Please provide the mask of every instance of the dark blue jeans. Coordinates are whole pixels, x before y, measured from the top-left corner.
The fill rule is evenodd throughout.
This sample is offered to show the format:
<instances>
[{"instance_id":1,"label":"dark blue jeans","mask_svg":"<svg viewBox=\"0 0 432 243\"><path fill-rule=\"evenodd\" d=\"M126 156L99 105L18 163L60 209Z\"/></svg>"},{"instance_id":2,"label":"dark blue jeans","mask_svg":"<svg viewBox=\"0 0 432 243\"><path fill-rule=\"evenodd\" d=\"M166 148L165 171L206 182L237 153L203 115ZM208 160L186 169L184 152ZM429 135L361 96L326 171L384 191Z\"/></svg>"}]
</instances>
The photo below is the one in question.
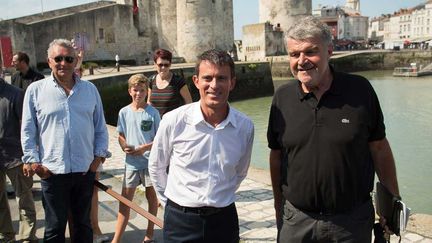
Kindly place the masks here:
<instances>
[{"instance_id":1,"label":"dark blue jeans","mask_svg":"<svg viewBox=\"0 0 432 243\"><path fill-rule=\"evenodd\" d=\"M91 172L84 173L74 173L53 175L46 179L41 179L42 191L42 200L45 213L45 223L44 242L48 243L51 242L56 243L65 242L65 231L69 208L71 212L73 223L73 228L74 242L85 243L93 243L93 234L90 219L90 212L93 189L93 184L95 177L95 173Z\"/></svg>"},{"instance_id":2,"label":"dark blue jeans","mask_svg":"<svg viewBox=\"0 0 432 243\"><path fill-rule=\"evenodd\" d=\"M238 217L235 205L233 205L217 213L210 215L200 215L199 213L184 211L167 204L165 209L163 235L164 239L164 243L214 243L239 243L239 228Z\"/></svg>"}]
</instances>

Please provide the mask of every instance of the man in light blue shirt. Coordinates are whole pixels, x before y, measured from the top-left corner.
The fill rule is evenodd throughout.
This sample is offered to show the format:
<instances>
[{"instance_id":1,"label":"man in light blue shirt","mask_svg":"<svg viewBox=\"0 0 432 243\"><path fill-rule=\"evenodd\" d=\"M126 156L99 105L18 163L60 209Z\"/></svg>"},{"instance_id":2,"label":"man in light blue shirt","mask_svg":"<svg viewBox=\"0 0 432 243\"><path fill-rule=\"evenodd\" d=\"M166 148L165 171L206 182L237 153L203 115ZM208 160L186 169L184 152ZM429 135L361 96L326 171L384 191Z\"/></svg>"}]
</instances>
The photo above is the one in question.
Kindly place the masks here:
<instances>
[{"instance_id":1,"label":"man in light blue shirt","mask_svg":"<svg viewBox=\"0 0 432 243\"><path fill-rule=\"evenodd\" d=\"M41 179L43 202L45 213L45 225L44 242L65 242L64 234L66 225L68 210L72 213L74 239L78 242L92 242L93 237L90 219L90 210L95 172L100 163L107 157L108 137L101 99L96 88L92 83L82 80L74 74L77 57L70 41L63 39L57 39L50 43L48 50L48 63L52 71L51 77L33 83L28 87L24 100L21 134L21 141L23 149L23 162L32 164L25 167L24 172L25 176L32 176L35 172Z\"/></svg>"}]
</instances>

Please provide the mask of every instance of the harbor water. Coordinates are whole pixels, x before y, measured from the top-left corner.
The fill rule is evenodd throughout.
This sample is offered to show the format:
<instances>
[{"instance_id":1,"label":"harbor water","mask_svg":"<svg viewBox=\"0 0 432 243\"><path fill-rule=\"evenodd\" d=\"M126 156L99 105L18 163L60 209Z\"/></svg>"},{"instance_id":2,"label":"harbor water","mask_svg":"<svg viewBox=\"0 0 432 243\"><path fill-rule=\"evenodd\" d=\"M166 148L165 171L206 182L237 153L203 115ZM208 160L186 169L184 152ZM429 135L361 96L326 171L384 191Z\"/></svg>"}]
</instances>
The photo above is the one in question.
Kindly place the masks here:
<instances>
[{"instance_id":1,"label":"harbor water","mask_svg":"<svg viewBox=\"0 0 432 243\"><path fill-rule=\"evenodd\" d=\"M392 148L396 163L400 190L404 202L416 213L432 214L432 88L432 76L420 77L393 77L391 71L370 71L357 73L369 79L379 98L384 115L387 136ZM269 154L266 136L268 117L272 97L264 97L262 98L250 99L231 103L234 107L248 115L255 123L255 138L252 159L252 167L269 170L268 158ZM290 81L284 80L274 81L276 87Z\"/></svg>"}]
</instances>

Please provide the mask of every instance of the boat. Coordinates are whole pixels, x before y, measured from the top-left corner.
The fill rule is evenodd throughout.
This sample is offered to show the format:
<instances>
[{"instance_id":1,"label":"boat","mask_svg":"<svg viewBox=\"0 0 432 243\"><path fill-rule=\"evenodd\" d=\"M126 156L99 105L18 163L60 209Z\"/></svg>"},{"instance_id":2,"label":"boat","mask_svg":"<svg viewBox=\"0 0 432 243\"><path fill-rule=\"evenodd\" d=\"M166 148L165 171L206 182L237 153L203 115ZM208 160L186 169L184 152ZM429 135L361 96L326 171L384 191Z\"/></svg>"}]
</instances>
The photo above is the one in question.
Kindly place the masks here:
<instances>
[{"instance_id":1,"label":"boat","mask_svg":"<svg viewBox=\"0 0 432 243\"><path fill-rule=\"evenodd\" d=\"M394 68L393 75L393 76L400 77L417 77L421 76L430 75L432 74L432 69L430 68L431 64L426 67L422 69L422 68L421 64L419 69L416 64L417 63L410 63L412 64L408 67L398 67Z\"/></svg>"}]
</instances>

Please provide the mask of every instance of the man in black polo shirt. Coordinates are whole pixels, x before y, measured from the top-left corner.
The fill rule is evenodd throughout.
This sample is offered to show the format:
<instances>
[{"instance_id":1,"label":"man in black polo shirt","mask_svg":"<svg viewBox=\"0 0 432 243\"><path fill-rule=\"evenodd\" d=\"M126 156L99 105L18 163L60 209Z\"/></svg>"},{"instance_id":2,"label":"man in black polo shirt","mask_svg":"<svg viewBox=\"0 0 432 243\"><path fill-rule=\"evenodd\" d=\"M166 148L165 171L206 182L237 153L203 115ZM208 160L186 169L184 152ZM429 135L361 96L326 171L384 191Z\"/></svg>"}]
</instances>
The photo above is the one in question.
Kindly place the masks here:
<instances>
[{"instance_id":1,"label":"man in black polo shirt","mask_svg":"<svg viewBox=\"0 0 432 243\"><path fill-rule=\"evenodd\" d=\"M11 84L24 90L26 90L30 83L45 78L42 74L34 70L30 67L29 66L29 58L27 54L23 52L18 52L13 56L12 63L15 67L17 71L11 78Z\"/></svg>"},{"instance_id":2,"label":"man in black polo shirt","mask_svg":"<svg viewBox=\"0 0 432 243\"><path fill-rule=\"evenodd\" d=\"M371 235L374 219L374 211L370 194L373 189L374 171L380 180L394 195L399 195L395 165L390 146L386 138L382 112L376 95L368 80L360 76L337 72L329 66L329 60L333 50L331 33L329 27L310 15L301 19L285 33L291 71L297 81L283 86L275 93L271 108L268 129L268 139L270 150L270 163L276 214L279 232L278 242L371 242Z\"/></svg>"}]
</instances>

